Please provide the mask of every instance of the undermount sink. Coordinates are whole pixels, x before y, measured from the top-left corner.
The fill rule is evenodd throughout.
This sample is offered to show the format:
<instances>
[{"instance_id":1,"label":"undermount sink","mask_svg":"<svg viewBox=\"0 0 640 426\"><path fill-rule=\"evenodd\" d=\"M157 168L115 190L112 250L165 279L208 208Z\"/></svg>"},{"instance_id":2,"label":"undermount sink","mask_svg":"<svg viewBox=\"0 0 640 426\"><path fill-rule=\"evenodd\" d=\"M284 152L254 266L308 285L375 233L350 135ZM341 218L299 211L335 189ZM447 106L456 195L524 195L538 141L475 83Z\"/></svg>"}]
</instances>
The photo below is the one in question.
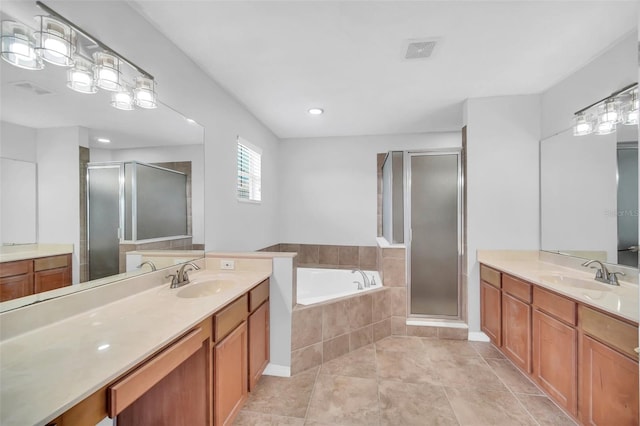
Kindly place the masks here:
<instances>
[{"instance_id":1,"label":"undermount sink","mask_svg":"<svg viewBox=\"0 0 640 426\"><path fill-rule=\"evenodd\" d=\"M209 280L206 281L189 284L177 292L176 296L183 298L195 298L211 296L221 293L234 287L236 283L230 280Z\"/></svg>"},{"instance_id":2,"label":"undermount sink","mask_svg":"<svg viewBox=\"0 0 640 426\"><path fill-rule=\"evenodd\" d=\"M612 291L606 284L599 283L593 280L578 278L558 274L556 275L547 275L541 276L542 280L558 285L580 289L588 290L607 291Z\"/></svg>"}]
</instances>

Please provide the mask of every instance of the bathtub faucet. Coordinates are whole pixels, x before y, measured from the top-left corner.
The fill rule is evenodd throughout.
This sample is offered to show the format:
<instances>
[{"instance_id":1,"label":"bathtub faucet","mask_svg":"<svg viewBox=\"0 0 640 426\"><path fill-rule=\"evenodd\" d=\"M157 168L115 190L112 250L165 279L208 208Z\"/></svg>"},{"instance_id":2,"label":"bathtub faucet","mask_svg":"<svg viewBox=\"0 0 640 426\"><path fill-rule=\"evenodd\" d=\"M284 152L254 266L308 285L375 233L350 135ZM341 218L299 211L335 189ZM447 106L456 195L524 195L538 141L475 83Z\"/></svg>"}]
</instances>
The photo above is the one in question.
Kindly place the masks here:
<instances>
[{"instance_id":1,"label":"bathtub faucet","mask_svg":"<svg viewBox=\"0 0 640 426\"><path fill-rule=\"evenodd\" d=\"M358 272L362 274L364 282L364 287L366 288L370 288L371 285L369 279L365 273L360 269L354 269L353 271L352 269L352 274Z\"/></svg>"}]
</instances>

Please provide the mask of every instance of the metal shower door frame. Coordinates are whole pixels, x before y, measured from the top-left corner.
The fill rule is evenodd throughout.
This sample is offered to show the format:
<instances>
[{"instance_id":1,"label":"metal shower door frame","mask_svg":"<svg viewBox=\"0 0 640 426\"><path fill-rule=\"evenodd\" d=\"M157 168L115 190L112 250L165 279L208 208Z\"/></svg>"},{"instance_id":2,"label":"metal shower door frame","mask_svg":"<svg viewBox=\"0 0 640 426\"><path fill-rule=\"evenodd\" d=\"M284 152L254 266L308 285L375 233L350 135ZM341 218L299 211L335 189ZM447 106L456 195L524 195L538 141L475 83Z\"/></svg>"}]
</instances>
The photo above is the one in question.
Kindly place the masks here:
<instances>
[{"instance_id":1,"label":"metal shower door frame","mask_svg":"<svg viewBox=\"0 0 640 426\"><path fill-rule=\"evenodd\" d=\"M454 148L452 149L440 149L413 151L404 151L404 221L405 257L407 289L406 303L407 319L429 319L446 321L447 320L463 320L462 276L464 253L464 185L462 148ZM411 161L413 157L422 156L442 156L445 155L455 155L457 159L457 264L458 271L457 278L457 298L458 312L457 316L411 314L411 247L412 241L411 190L412 168Z\"/></svg>"}]
</instances>

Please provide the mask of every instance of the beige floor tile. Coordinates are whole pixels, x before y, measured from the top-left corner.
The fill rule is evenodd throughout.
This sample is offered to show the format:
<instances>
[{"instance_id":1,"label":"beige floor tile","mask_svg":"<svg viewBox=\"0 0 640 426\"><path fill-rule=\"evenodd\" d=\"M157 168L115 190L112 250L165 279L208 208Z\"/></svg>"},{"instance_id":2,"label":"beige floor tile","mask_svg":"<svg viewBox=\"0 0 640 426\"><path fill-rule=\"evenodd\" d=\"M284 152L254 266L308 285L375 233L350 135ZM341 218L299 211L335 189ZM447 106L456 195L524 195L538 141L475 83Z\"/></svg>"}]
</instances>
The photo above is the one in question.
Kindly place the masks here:
<instances>
[{"instance_id":1,"label":"beige floor tile","mask_svg":"<svg viewBox=\"0 0 640 426\"><path fill-rule=\"evenodd\" d=\"M507 359L486 359L486 361L496 374L512 392L526 394L541 395L542 393L533 382L532 382L523 374Z\"/></svg>"},{"instance_id":2,"label":"beige floor tile","mask_svg":"<svg viewBox=\"0 0 640 426\"><path fill-rule=\"evenodd\" d=\"M423 339L424 353L428 355L430 359L436 361L442 359L449 359L453 357L474 357L480 359L480 357L473 347L468 341L446 340Z\"/></svg>"},{"instance_id":3,"label":"beige floor tile","mask_svg":"<svg viewBox=\"0 0 640 426\"><path fill-rule=\"evenodd\" d=\"M376 349L379 350L399 352L420 351L424 351L424 346L421 339L416 337L394 336L390 336L375 343Z\"/></svg>"},{"instance_id":4,"label":"beige floor tile","mask_svg":"<svg viewBox=\"0 0 640 426\"><path fill-rule=\"evenodd\" d=\"M235 426L304 426L305 422L304 418L287 417L248 411L244 409L240 411L233 424Z\"/></svg>"},{"instance_id":5,"label":"beige floor tile","mask_svg":"<svg viewBox=\"0 0 640 426\"><path fill-rule=\"evenodd\" d=\"M443 359L432 361L432 370L436 372L437 376L437 382L443 386L466 389L472 389L498 391L509 391L506 387L485 361L479 358L453 357L449 359Z\"/></svg>"},{"instance_id":6,"label":"beige floor tile","mask_svg":"<svg viewBox=\"0 0 640 426\"><path fill-rule=\"evenodd\" d=\"M413 384L390 381L380 381L378 386L380 403L381 426L403 426L458 425L454 412L449 403L445 393L443 387L426 384Z\"/></svg>"},{"instance_id":7,"label":"beige floor tile","mask_svg":"<svg viewBox=\"0 0 640 426\"><path fill-rule=\"evenodd\" d=\"M337 375L364 378L376 378L376 353L373 345L368 345L323 364L321 368L320 374L329 375Z\"/></svg>"},{"instance_id":8,"label":"beige floor tile","mask_svg":"<svg viewBox=\"0 0 640 426\"><path fill-rule=\"evenodd\" d=\"M424 354L416 351L409 352L389 351L382 351L378 350L376 353L376 361L378 373L378 377L382 379L398 381L409 383L429 383L437 385L441 384L440 376L434 363L429 360Z\"/></svg>"},{"instance_id":9,"label":"beige floor tile","mask_svg":"<svg viewBox=\"0 0 640 426\"><path fill-rule=\"evenodd\" d=\"M307 409L319 368L317 367L304 372L289 378L276 377L272 376L263 376L254 391L250 393L248 400L244 407L245 410L282 416L304 418L306 414Z\"/></svg>"},{"instance_id":10,"label":"beige floor tile","mask_svg":"<svg viewBox=\"0 0 640 426\"><path fill-rule=\"evenodd\" d=\"M488 359L492 358L499 359L505 359L505 356L492 344L488 342L470 342L471 345L483 358Z\"/></svg>"},{"instance_id":11,"label":"beige floor tile","mask_svg":"<svg viewBox=\"0 0 640 426\"><path fill-rule=\"evenodd\" d=\"M379 417L377 387L377 381L373 379L367 379L339 376L319 375L309 406L307 420L328 424L355 425L363 425L367 426L379 424Z\"/></svg>"},{"instance_id":12,"label":"beige floor tile","mask_svg":"<svg viewBox=\"0 0 640 426\"><path fill-rule=\"evenodd\" d=\"M536 425L535 421L523 408L511 392L490 391L484 390L458 389L445 387L445 391L449 401L458 420L462 426L522 426Z\"/></svg>"},{"instance_id":13,"label":"beige floor tile","mask_svg":"<svg viewBox=\"0 0 640 426\"><path fill-rule=\"evenodd\" d=\"M541 426L574 426L577 424L551 401L545 395L534 395L516 394L516 396L524 406L527 411L532 415Z\"/></svg>"}]
</instances>

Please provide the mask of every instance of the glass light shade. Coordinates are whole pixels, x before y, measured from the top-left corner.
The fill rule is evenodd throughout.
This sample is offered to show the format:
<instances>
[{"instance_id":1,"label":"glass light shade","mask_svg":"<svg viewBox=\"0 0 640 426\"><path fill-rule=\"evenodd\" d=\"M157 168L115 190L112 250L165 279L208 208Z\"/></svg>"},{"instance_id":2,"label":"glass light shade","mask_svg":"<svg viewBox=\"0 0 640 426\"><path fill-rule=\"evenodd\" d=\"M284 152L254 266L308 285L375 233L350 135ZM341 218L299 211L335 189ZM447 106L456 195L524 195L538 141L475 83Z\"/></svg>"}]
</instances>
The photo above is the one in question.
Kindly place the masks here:
<instances>
[{"instance_id":1,"label":"glass light shade","mask_svg":"<svg viewBox=\"0 0 640 426\"><path fill-rule=\"evenodd\" d=\"M73 90L80 93L91 94L96 93L98 89L95 84L93 69L93 64L90 62L82 58L76 57L74 60L74 66L67 71L67 86Z\"/></svg>"},{"instance_id":2,"label":"glass light shade","mask_svg":"<svg viewBox=\"0 0 640 426\"><path fill-rule=\"evenodd\" d=\"M31 70L39 70L45 68L41 58L37 54L35 48L35 38L33 33L26 25L13 21L1 21L1 55L2 59L11 64L18 67Z\"/></svg>"},{"instance_id":3,"label":"glass light shade","mask_svg":"<svg viewBox=\"0 0 640 426\"><path fill-rule=\"evenodd\" d=\"M593 131L593 125L592 120L584 114L579 114L575 117L574 122L574 136L582 136L591 134Z\"/></svg>"},{"instance_id":4,"label":"glass light shade","mask_svg":"<svg viewBox=\"0 0 640 426\"><path fill-rule=\"evenodd\" d=\"M625 125L636 125L640 122L639 118L640 102L638 98L638 94L637 90L633 90L629 95L629 98L623 110L623 121Z\"/></svg>"},{"instance_id":5,"label":"glass light shade","mask_svg":"<svg viewBox=\"0 0 640 426\"><path fill-rule=\"evenodd\" d=\"M111 105L116 109L125 110L134 110L134 100L133 96L131 92L128 88L124 87L121 91L115 92L112 95Z\"/></svg>"},{"instance_id":6,"label":"glass light shade","mask_svg":"<svg viewBox=\"0 0 640 426\"><path fill-rule=\"evenodd\" d=\"M599 121L595 132L598 135L604 135L612 133L616 131L617 127L615 122L605 121Z\"/></svg>"},{"instance_id":7,"label":"glass light shade","mask_svg":"<svg viewBox=\"0 0 640 426\"><path fill-rule=\"evenodd\" d=\"M94 71L94 76L97 86L105 90L117 92L121 90L121 82L120 59L113 55L103 52L97 52L93 54L95 64Z\"/></svg>"},{"instance_id":8,"label":"glass light shade","mask_svg":"<svg viewBox=\"0 0 640 426\"><path fill-rule=\"evenodd\" d=\"M40 30L35 33L36 39L36 50L41 57L46 61L52 64L60 66L73 66L73 55L76 49L75 42L75 32L67 25L53 18L46 16L35 16L39 26Z\"/></svg>"},{"instance_id":9,"label":"glass light shade","mask_svg":"<svg viewBox=\"0 0 640 426\"><path fill-rule=\"evenodd\" d=\"M157 98L155 90L155 82L153 79L141 76L135 77L135 87L134 91L135 103L138 107L149 109L157 108Z\"/></svg>"},{"instance_id":10,"label":"glass light shade","mask_svg":"<svg viewBox=\"0 0 640 426\"><path fill-rule=\"evenodd\" d=\"M598 118L599 122L607 122L615 124L620 121L619 107L619 103L614 99L609 99L602 104L598 109Z\"/></svg>"}]
</instances>

